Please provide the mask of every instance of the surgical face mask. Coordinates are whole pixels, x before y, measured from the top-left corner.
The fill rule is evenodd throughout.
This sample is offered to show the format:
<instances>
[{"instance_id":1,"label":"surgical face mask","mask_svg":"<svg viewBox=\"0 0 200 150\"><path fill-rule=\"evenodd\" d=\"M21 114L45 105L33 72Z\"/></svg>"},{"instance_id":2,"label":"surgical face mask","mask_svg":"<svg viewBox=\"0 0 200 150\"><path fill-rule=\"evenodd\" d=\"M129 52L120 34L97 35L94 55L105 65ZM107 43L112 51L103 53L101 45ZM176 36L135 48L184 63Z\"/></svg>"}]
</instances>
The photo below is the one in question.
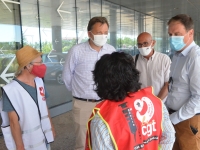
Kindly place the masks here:
<instances>
[{"instance_id":1,"label":"surgical face mask","mask_svg":"<svg viewBox=\"0 0 200 150\"><path fill-rule=\"evenodd\" d=\"M144 47L138 48L139 51L142 56L148 56L150 53L152 49L151 45L147 47Z\"/></svg>"},{"instance_id":2,"label":"surgical face mask","mask_svg":"<svg viewBox=\"0 0 200 150\"><path fill-rule=\"evenodd\" d=\"M107 40L107 36L109 36L104 34L102 35L95 35L90 31L93 35L94 37L94 41L91 37L90 40L92 40L95 45L99 47L100 47L106 44Z\"/></svg>"},{"instance_id":3,"label":"surgical face mask","mask_svg":"<svg viewBox=\"0 0 200 150\"><path fill-rule=\"evenodd\" d=\"M184 42L184 36L171 36L170 39L170 46L172 50L179 51L186 45Z\"/></svg>"},{"instance_id":4,"label":"surgical face mask","mask_svg":"<svg viewBox=\"0 0 200 150\"><path fill-rule=\"evenodd\" d=\"M185 45L184 40L185 35L183 36L171 36L170 39L170 46L172 50L179 51L184 48L187 43Z\"/></svg>"}]
</instances>

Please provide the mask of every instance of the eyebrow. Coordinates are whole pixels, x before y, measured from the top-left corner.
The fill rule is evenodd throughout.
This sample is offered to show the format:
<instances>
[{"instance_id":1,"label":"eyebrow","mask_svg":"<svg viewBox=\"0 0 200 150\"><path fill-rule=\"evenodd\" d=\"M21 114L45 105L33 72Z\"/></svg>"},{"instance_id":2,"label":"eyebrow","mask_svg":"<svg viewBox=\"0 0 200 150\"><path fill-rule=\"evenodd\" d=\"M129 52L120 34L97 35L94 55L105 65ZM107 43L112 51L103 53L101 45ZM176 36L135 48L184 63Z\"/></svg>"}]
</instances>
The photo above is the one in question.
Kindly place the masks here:
<instances>
[{"instance_id":1,"label":"eyebrow","mask_svg":"<svg viewBox=\"0 0 200 150\"><path fill-rule=\"evenodd\" d=\"M176 32L173 34L180 34L180 32ZM172 34L170 33L168 32L168 34Z\"/></svg>"},{"instance_id":2,"label":"eyebrow","mask_svg":"<svg viewBox=\"0 0 200 150\"><path fill-rule=\"evenodd\" d=\"M150 41L145 41L141 43L146 43L144 42L148 43L153 40L148 40ZM138 43L139 43L139 42L138 41Z\"/></svg>"}]
</instances>

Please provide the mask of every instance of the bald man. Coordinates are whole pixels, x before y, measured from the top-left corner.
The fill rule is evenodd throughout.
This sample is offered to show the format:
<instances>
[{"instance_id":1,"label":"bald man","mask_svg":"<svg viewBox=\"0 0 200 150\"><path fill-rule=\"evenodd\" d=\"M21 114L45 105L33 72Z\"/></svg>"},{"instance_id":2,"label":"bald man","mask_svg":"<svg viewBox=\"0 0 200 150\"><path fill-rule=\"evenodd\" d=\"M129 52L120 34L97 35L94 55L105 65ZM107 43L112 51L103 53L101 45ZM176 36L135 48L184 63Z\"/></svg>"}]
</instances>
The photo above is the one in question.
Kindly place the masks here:
<instances>
[{"instance_id":1,"label":"bald man","mask_svg":"<svg viewBox=\"0 0 200 150\"><path fill-rule=\"evenodd\" d=\"M136 67L140 72L140 81L142 84L142 88L149 86L153 86L155 95L165 102L167 94L168 94L168 85L170 69L171 60L170 59L166 54L161 53L154 50L154 46L156 42L148 32L144 32L139 35L137 39L137 43L140 54L134 56L135 64L136 62Z\"/></svg>"}]
</instances>

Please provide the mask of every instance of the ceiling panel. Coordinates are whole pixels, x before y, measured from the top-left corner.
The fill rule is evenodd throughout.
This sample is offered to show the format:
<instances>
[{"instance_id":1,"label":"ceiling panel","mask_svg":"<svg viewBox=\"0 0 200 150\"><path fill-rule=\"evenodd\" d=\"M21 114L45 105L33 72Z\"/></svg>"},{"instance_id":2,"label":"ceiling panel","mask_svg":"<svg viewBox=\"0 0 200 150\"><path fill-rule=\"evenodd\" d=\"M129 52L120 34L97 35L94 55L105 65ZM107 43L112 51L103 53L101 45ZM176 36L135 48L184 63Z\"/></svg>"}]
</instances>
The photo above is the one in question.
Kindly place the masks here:
<instances>
[{"instance_id":1,"label":"ceiling panel","mask_svg":"<svg viewBox=\"0 0 200 150\"><path fill-rule=\"evenodd\" d=\"M119 26L121 18L121 27L124 31L123 32L129 33L129 31L133 31L136 26L136 21L141 20L141 18L145 19L146 25L151 25L154 21L158 22L157 20L153 20L152 16L163 21L167 24L167 22L171 17L181 13L185 13L189 15L193 18L195 25L196 31L200 32L200 28L197 28L200 23L200 5L200 0L109 0L102 3L103 16L107 17L110 22L116 22ZM81 29L85 28L89 20L89 0L77 0L77 5L75 8L75 0L40 0L39 1L41 27L46 28L50 28L55 25L61 25L63 29L75 29L76 21L75 11L77 10L78 28ZM22 22L24 26L38 26L37 5L37 0L21 0L21 8ZM14 15L6 8L4 4L0 0L0 24L15 24ZM71 12L71 14L61 12L62 17L63 15L64 20L61 19L57 11L57 9L63 1L65 1L60 9ZM99 0L91 0L93 4L91 8L94 13L95 9L99 10L100 4ZM13 11L18 11L19 7L10 3L7 3L8 7ZM121 11L119 5L122 5ZM127 28L128 32L125 31ZM141 12L142 14L138 13Z\"/></svg>"},{"instance_id":2,"label":"ceiling panel","mask_svg":"<svg viewBox=\"0 0 200 150\"><path fill-rule=\"evenodd\" d=\"M162 20L166 22L167 21L172 17L178 14L184 13L189 15L193 18L194 22L196 28L195 29L196 31L200 32L200 28L197 28L199 26L200 22L200 0L107 0L110 2L114 4L118 4L130 9L132 9L143 13Z\"/></svg>"}]
</instances>

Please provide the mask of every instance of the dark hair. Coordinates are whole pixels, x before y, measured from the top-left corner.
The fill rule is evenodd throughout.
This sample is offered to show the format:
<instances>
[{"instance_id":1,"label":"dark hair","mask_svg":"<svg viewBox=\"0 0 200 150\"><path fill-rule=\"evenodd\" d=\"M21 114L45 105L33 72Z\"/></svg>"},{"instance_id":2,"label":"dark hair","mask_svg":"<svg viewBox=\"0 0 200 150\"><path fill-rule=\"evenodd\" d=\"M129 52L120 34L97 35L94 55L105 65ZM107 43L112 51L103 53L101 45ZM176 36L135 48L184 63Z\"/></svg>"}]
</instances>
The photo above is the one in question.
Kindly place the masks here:
<instances>
[{"instance_id":1,"label":"dark hair","mask_svg":"<svg viewBox=\"0 0 200 150\"><path fill-rule=\"evenodd\" d=\"M134 60L132 56L123 52L115 52L111 54L106 54L101 57L97 62L95 66L95 68L93 72L94 81L96 86L95 90L100 98L107 99L113 101L121 101L125 99L129 92L135 92L139 90L141 85L139 82L139 72L135 67Z\"/></svg>"},{"instance_id":2,"label":"dark hair","mask_svg":"<svg viewBox=\"0 0 200 150\"><path fill-rule=\"evenodd\" d=\"M168 25L172 22L178 21L182 24L183 24L185 28L187 31L191 29L194 29L194 26L193 21L191 17L185 14L180 14L178 15L177 15L173 17L168 21Z\"/></svg>"},{"instance_id":3,"label":"dark hair","mask_svg":"<svg viewBox=\"0 0 200 150\"><path fill-rule=\"evenodd\" d=\"M98 22L102 24L106 23L109 29L109 25L107 19L104 17L94 17L91 19L90 20L88 24L87 30L90 31L91 31L94 24Z\"/></svg>"}]
</instances>

